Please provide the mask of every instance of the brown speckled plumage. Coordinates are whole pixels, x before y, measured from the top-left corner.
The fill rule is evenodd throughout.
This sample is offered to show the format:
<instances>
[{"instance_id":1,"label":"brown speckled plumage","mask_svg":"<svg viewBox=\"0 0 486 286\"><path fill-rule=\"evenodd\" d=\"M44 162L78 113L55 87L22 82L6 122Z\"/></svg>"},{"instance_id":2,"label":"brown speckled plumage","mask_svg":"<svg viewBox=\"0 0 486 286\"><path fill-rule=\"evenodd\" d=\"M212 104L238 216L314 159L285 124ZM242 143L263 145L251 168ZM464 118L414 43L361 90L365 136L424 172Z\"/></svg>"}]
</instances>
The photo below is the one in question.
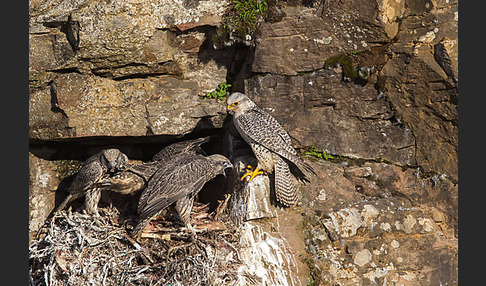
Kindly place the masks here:
<instances>
[{"instance_id":1,"label":"brown speckled plumage","mask_svg":"<svg viewBox=\"0 0 486 286\"><path fill-rule=\"evenodd\" d=\"M314 173L313 169L300 157L292 146L290 136L272 116L261 109L245 95L236 91L228 99L228 108L233 115L233 121L236 128L242 137L251 147L258 161L257 169L261 169L269 173L275 172L275 193L277 201L286 206L293 206L297 201L297 197L295 184L289 168L288 162L292 162L300 169L307 172Z\"/></svg>"},{"instance_id":2,"label":"brown speckled plumage","mask_svg":"<svg viewBox=\"0 0 486 286\"><path fill-rule=\"evenodd\" d=\"M97 186L103 190L106 190L123 194L128 194L132 195L146 187L147 183L156 171L166 166L168 161L172 160L172 157L182 154L190 153L194 154L198 152L204 153L200 148L201 145L209 141L209 136L200 138L173 143L165 147L152 157L152 161L140 164L132 165L125 170L103 179Z\"/></svg>"},{"instance_id":3,"label":"brown speckled plumage","mask_svg":"<svg viewBox=\"0 0 486 286\"><path fill-rule=\"evenodd\" d=\"M190 218L190 212L192 208L194 197L202 188L204 184L215 177L220 174L224 174L224 169L233 167L230 161L224 156L217 154L206 157L200 154L192 153L181 153L183 154L173 156L167 163L165 167L156 171L150 180L146 189L143 190L138 206L138 210L140 218L138 223L131 234L134 237L138 237L149 221L173 203L176 203L176 209L186 226L191 229Z\"/></svg>"},{"instance_id":4,"label":"brown speckled plumage","mask_svg":"<svg viewBox=\"0 0 486 286\"><path fill-rule=\"evenodd\" d=\"M72 183L68 189L68 195L62 203L57 207L56 212L65 209L70 203L76 199L86 195L85 202L85 211L90 214L98 215L97 205L101 194L101 190L97 184L108 172L113 172L125 169L128 164L128 157L118 149L112 148L114 149L105 149L87 159L83 164L74 178Z\"/></svg>"}]
</instances>

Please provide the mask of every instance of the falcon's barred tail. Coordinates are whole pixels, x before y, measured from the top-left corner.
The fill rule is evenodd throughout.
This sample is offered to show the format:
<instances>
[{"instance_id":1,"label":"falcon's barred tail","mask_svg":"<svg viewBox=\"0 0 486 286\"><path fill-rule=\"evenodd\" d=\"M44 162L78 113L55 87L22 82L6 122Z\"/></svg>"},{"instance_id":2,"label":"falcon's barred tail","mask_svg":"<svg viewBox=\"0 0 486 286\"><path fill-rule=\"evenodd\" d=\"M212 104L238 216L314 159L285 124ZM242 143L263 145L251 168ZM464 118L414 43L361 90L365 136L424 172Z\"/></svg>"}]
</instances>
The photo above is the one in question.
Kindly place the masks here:
<instances>
[{"instance_id":1,"label":"falcon's barred tail","mask_svg":"<svg viewBox=\"0 0 486 286\"><path fill-rule=\"evenodd\" d=\"M296 188L294 183L293 178L288 165L280 156L275 156L276 163L275 166L275 190L276 200L284 205L288 207L293 206L297 201L297 195Z\"/></svg>"}]
</instances>

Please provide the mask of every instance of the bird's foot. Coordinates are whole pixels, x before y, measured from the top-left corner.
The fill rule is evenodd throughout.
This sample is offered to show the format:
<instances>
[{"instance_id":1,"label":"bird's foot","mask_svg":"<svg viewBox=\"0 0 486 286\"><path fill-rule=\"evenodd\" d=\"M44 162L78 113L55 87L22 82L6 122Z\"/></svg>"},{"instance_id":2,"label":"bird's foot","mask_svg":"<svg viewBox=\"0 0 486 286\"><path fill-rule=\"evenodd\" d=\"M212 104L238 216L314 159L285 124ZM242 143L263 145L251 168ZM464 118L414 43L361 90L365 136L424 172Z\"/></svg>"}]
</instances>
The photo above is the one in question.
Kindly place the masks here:
<instances>
[{"instance_id":1,"label":"bird's foot","mask_svg":"<svg viewBox=\"0 0 486 286\"><path fill-rule=\"evenodd\" d=\"M264 174L263 171L262 171L257 168L253 169L249 164L246 169L247 171L248 172L239 179L242 180L246 177L249 176L250 176L250 179L247 181L249 182L254 178L259 175Z\"/></svg>"}]
</instances>

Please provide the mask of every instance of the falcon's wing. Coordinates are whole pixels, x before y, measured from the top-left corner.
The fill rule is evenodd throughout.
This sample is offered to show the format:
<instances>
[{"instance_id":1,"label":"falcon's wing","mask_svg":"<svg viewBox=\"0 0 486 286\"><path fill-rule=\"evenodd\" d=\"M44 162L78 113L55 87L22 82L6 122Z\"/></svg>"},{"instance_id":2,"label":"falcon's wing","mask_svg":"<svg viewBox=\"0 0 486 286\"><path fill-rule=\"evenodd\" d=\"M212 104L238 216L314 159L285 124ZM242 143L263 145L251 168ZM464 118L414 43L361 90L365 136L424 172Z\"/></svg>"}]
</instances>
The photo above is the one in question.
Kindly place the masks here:
<instances>
[{"instance_id":1,"label":"falcon's wing","mask_svg":"<svg viewBox=\"0 0 486 286\"><path fill-rule=\"evenodd\" d=\"M254 110L236 117L236 122L245 134L251 138L251 139L295 164L299 167L308 171L314 173L312 169L297 153L291 144L290 138L288 134L277 121L277 120L267 113L262 110L254 109Z\"/></svg>"},{"instance_id":2,"label":"falcon's wing","mask_svg":"<svg viewBox=\"0 0 486 286\"><path fill-rule=\"evenodd\" d=\"M150 197L152 197L154 192L157 192L153 187L156 181L169 174L174 171L177 167L189 162L193 155L194 154L179 154L169 159L165 159L160 161L150 162L150 165L155 167L154 173L147 179L149 185L143 191L140 196L137 209L139 213L145 206Z\"/></svg>"},{"instance_id":3,"label":"falcon's wing","mask_svg":"<svg viewBox=\"0 0 486 286\"><path fill-rule=\"evenodd\" d=\"M315 173L311 166L306 163L297 153L291 144L290 136L277 121L277 120L267 113L260 109L254 109L247 113L241 115L236 118L236 122L245 134L258 143L293 163L299 167L309 172Z\"/></svg>"},{"instance_id":4,"label":"falcon's wing","mask_svg":"<svg viewBox=\"0 0 486 286\"><path fill-rule=\"evenodd\" d=\"M147 181L151 178L154 173L160 168L164 166L158 162L149 162L147 163L129 166L131 167L128 170L142 177Z\"/></svg>"},{"instance_id":5,"label":"falcon's wing","mask_svg":"<svg viewBox=\"0 0 486 286\"><path fill-rule=\"evenodd\" d=\"M94 183L98 181L104 174L103 169L98 161L91 161L87 164L83 164L83 165L78 172L69 188L70 191L80 191L85 189L89 187Z\"/></svg>"},{"instance_id":6,"label":"falcon's wing","mask_svg":"<svg viewBox=\"0 0 486 286\"><path fill-rule=\"evenodd\" d=\"M289 136L277 121L277 120L262 110L253 110L249 112L241 115L236 118L237 123L246 135L258 143L282 156L287 152L296 154L291 145Z\"/></svg>"},{"instance_id":7,"label":"falcon's wing","mask_svg":"<svg viewBox=\"0 0 486 286\"><path fill-rule=\"evenodd\" d=\"M141 217L146 218L156 214L184 196L194 192L198 192L206 183L208 178L207 174L211 171L211 166L204 156L194 155L187 156L169 168L164 170L160 170L156 172L150 181L145 192L145 201L140 201L138 210Z\"/></svg>"},{"instance_id":8,"label":"falcon's wing","mask_svg":"<svg viewBox=\"0 0 486 286\"><path fill-rule=\"evenodd\" d=\"M171 157L180 153L189 152L187 151L197 150L198 147L204 143L208 142L210 139L210 135L205 137L199 138L191 140L188 140L171 144L167 146L154 155L152 159L154 161L165 160Z\"/></svg>"}]
</instances>

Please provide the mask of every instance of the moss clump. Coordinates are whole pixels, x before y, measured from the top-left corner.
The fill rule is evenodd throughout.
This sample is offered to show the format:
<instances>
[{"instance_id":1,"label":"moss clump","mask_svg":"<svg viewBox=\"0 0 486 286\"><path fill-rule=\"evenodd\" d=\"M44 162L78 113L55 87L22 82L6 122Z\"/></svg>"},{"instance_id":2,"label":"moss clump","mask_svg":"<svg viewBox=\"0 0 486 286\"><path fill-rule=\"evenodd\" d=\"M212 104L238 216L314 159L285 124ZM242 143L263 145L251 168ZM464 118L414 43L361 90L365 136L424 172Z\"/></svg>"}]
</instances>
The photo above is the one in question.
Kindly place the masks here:
<instances>
[{"instance_id":1,"label":"moss clump","mask_svg":"<svg viewBox=\"0 0 486 286\"><path fill-rule=\"evenodd\" d=\"M235 31L240 37L244 37L247 35L252 35L258 27L261 20L263 20L267 10L268 6L265 0L252 0L246 1L235 0L233 3L233 16L228 23L230 25L234 27Z\"/></svg>"},{"instance_id":2,"label":"moss clump","mask_svg":"<svg viewBox=\"0 0 486 286\"><path fill-rule=\"evenodd\" d=\"M344 53L330 58L325 61L324 66L326 68L331 68L335 67L339 65L342 67L343 72L346 77L353 81L357 80L359 77L356 67L353 64L353 59L356 55Z\"/></svg>"},{"instance_id":3,"label":"moss clump","mask_svg":"<svg viewBox=\"0 0 486 286\"><path fill-rule=\"evenodd\" d=\"M359 84L363 86L367 84L369 80L371 75L376 69L376 67L379 67L383 65L380 58L376 59L375 52L367 50L362 51L352 50L351 51L332 57L326 60L324 64L324 68L333 68L339 66L342 68L343 80L347 82L353 82Z\"/></svg>"},{"instance_id":4,"label":"moss clump","mask_svg":"<svg viewBox=\"0 0 486 286\"><path fill-rule=\"evenodd\" d=\"M229 46L236 42L240 42L249 45L255 45L255 34L260 24L265 18L268 8L267 0L233 0L230 7L223 17L222 24L219 28L217 34L217 39L214 41L217 46L222 46L224 45Z\"/></svg>"}]
</instances>

